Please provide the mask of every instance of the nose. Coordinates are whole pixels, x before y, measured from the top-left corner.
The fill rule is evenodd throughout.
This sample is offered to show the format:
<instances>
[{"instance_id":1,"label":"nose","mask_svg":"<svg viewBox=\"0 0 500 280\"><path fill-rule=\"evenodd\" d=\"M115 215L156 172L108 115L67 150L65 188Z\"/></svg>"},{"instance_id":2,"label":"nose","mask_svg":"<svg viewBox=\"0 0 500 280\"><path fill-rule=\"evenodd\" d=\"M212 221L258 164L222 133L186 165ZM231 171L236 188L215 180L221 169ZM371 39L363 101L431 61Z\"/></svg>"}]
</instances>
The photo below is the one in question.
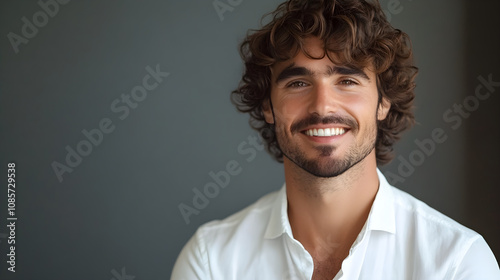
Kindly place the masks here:
<instances>
[{"instance_id":1,"label":"nose","mask_svg":"<svg viewBox=\"0 0 500 280\"><path fill-rule=\"evenodd\" d=\"M313 88L310 94L308 110L309 114L316 114L320 116L325 116L333 114L338 111L338 103L339 99L337 94L335 90L331 85L324 83L317 83Z\"/></svg>"}]
</instances>

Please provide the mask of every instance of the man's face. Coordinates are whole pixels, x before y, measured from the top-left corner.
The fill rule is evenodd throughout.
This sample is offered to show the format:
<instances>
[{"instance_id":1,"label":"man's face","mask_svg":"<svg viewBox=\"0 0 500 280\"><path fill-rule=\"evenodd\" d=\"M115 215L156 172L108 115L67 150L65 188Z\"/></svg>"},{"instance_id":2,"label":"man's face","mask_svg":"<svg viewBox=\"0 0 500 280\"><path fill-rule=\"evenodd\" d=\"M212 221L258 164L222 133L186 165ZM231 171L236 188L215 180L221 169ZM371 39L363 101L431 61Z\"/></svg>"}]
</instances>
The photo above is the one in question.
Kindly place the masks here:
<instances>
[{"instance_id":1,"label":"man's face","mask_svg":"<svg viewBox=\"0 0 500 280\"><path fill-rule=\"evenodd\" d=\"M289 160L306 171L318 177L333 177L341 174L368 156L374 157L373 151L375 146L377 131L377 121L385 118L389 109L388 103L384 101L378 106L378 95L375 74L367 68L363 69L351 69L340 65L336 65L326 56L322 59L310 59L304 53L300 52L293 59L277 63L272 68L271 85L271 99L274 110L274 117L269 103L264 104L264 115L268 123L275 123L276 133L279 145L285 156L285 161ZM316 38L310 38L306 40L305 49L314 57L321 57L324 51L322 42Z\"/></svg>"}]
</instances>

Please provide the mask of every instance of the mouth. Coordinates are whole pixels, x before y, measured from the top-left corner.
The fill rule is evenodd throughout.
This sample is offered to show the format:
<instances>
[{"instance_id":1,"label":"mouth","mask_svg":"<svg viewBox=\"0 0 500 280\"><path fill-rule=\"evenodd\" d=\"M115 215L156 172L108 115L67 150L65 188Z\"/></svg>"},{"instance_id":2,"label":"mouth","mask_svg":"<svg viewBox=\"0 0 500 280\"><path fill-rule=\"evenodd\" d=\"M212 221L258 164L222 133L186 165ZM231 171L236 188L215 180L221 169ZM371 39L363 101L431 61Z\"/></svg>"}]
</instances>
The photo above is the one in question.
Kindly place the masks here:
<instances>
[{"instance_id":1,"label":"mouth","mask_svg":"<svg viewBox=\"0 0 500 280\"><path fill-rule=\"evenodd\" d=\"M308 136L321 137L326 137L339 136L345 134L348 130L348 129L341 127L331 127L327 128L313 128L302 131L302 133Z\"/></svg>"}]
</instances>

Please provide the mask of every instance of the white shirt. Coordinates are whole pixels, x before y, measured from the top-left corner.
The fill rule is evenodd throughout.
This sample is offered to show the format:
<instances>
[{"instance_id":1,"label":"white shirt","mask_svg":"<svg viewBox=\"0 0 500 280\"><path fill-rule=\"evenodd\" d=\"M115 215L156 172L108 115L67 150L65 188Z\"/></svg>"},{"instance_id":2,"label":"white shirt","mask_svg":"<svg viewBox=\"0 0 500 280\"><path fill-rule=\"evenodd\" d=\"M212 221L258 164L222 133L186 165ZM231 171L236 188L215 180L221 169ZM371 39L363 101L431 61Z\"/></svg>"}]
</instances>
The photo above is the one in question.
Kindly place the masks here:
<instances>
[{"instance_id":1,"label":"white shirt","mask_svg":"<svg viewBox=\"0 0 500 280\"><path fill-rule=\"evenodd\" d=\"M491 249L479 234L461 225L408 194L389 185L384 176L378 171L380 186L366 222L343 262L341 269L334 279L380 279L387 280L420 279L424 280L439 279L470 279L479 280L500 279L500 270ZM185 246L178 258L174 267L171 279L176 280L212 279L216 280L239 279L265 280L292 279L311 279L314 267L312 257L293 236L287 213L286 185L281 190L267 195L243 210L221 221L213 221L201 226Z\"/></svg>"}]
</instances>

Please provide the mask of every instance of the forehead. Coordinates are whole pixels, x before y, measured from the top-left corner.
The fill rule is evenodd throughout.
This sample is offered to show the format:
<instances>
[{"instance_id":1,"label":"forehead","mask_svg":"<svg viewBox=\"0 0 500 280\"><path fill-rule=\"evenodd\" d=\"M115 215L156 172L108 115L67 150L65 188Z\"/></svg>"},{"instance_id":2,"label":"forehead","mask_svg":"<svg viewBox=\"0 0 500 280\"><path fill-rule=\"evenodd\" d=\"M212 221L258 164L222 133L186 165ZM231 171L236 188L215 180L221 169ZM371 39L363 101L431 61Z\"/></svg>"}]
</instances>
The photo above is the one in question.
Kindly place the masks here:
<instances>
[{"instance_id":1,"label":"forehead","mask_svg":"<svg viewBox=\"0 0 500 280\"><path fill-rule=\"evenodd\" d=\"M318 38L314 37L304 38L304 43L302 49L299 49L295 55L289 59L277 62L271 66L271 77L273 81L286 69L292 66L297 67L302 67L310 70L309 73L318 74L323 74L327 75L332 74L331 69L338 67L344 69L349 69L354 70L353 73L360 72L366 73L368 80L369 80L376 75L371 71L371 64L366 67L361 67L348 66L344 64L337 64L334 62L338 57L332 53L326 54L326 50L324 46L324 42ZM345 73L345 70L340 72Z\"/></svg>"}]
</instances>

